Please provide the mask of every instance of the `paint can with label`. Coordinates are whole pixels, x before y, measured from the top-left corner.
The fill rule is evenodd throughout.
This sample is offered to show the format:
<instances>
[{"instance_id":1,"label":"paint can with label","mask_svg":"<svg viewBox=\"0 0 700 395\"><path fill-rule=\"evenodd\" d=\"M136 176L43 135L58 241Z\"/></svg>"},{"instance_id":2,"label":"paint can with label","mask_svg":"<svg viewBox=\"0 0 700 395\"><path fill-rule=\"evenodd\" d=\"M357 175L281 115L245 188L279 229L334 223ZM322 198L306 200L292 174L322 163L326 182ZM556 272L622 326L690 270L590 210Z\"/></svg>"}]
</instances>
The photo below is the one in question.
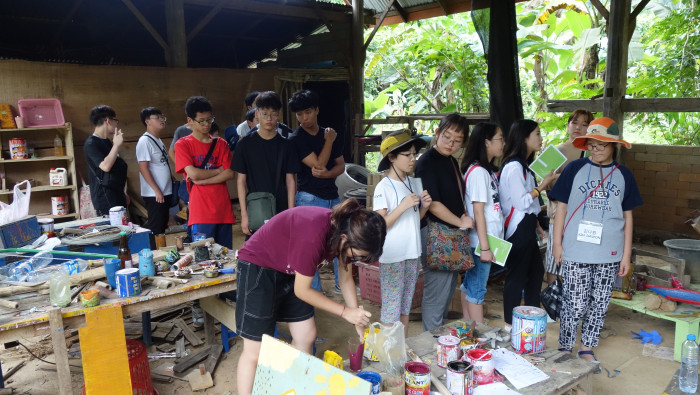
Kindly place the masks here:
<instances>
[{"instance_id":1,"label":"paint can with label","mask_svg":"<svg viewBox=\"0 0 700 395\"><path fill-rule=\"evenodd\" d=\"M443 336L440 336L437 341L437 364L441 367L446 368L448 363L452 361L458 360L461 356L460 339L454 336L447 335Z\"/></svg>"},{"instance_id":2,"label":"paint can with label","mask_svg":"<svg viewBox=\"0 0 700 395\"><path fill-rule=\"evenodd\" d=\"M126 212L125 207L121 206L115 206L110 209L109 212L110 223L112 226L121 225L127 225Z\"/></svg>"},{"instance_id":3,"label":"paint can with label","mask_svg":"<svg viewBox=\"0 0 700 395\"><path fill-rule=\"evenodd\" d=\"M48 238L54 237L54 220L51 218L39 218L38 221L40 228L42 234L47 234Z\"/></svg>"},{"instance_id":4,"label":"paint can with label","mask_svg":"<svg viewBox=\"0 0 700 395\"><path fill-rule=\"evenodd\" d=\"M22 138L10 138L9 141L10 159L24 159L28 158L26 140Z\"/></svg>"},{"instance_id":5,"label":"paint can with label","mask_svg":"<svg viewBox=\"0 0 700 395\"><path fill-rule=\"evenodd\" d=\"M374 372L367 371L365 372L361 372L356 375L358 377L369 382L370 382L372 390L371 393L373 395L377 395L381 393L381 374Z\"/></svg>"},{"instance_id":6,"label":"paint can with label","mask_svg":"<svg viewBox=\"0 0 700 395\"><path fill-rule=\"evenodd\" d=\"M492 357L492 352L484 349L472 349L467 354L468 359L473 367L473 381L478 384L487 384L493 382L494 363Z\"/></svg>"},{"instance_id":7,"label":"paint can with label","mask_svg":"<svg viewBox=\"0 0 700 395\"><path fill-rule=\"evenodd\" d=\"M129 297L139 295L141 292L141 287L139 269L135 268L119 269L115 274L116 284L119 297Z\"/></svg>"},{"instance_id":8,"label":"paint can with label","mask_svg":"<svg viewBox=\"0 0 700 395\"><path fill-rule=\"evenodd\" d=\"M69 206L67 196L52 196L51 199L52 215L60 216L69 214Z\"/></svg>"},{"instance_id":9,"label":"paint can with label","mask_svg":"<svg viewBox=\"0 0 700 395\"><path fill-rule=\"evenodd\" d=\"M513 309L512 329L511 336L511 344L515 352L523 354L539 353L545 350L546 344L547 314L545 310L538 307L526 306L518 306Z\"/></svg>"},{"instance_id":10,"label":"paint can with label","mask_svg":"<svg viewBox=\"0 0 700 395\"><path fill-rule=\"evenodd\" d=\"M405 395L430 395L431 376L430 371L430 367L428 364L420 362L407 362L405 365Z\"/></svg>"},{"instance_id":11,"label":"paint can with label","mask_svg":"<svg viewBox=\"0 0 700 395\"><path fill-rule=\"evenodd\" d=\"M447 364L446 377L446 386L452 395L471 395L473 391L473 367L469 362L461 361L452 361Z\"/></svg>"}]
</instances>

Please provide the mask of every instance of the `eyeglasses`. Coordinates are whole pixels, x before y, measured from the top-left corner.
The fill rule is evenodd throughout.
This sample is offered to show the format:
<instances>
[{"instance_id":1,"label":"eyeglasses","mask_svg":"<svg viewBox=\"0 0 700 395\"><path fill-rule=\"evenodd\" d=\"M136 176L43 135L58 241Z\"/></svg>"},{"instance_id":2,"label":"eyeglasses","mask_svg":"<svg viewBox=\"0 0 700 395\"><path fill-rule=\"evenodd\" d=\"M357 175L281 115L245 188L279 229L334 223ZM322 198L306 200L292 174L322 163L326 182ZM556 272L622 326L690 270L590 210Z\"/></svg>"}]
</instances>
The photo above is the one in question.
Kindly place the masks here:
<instances>
[{"instance_id":1,"label":"eyeglasses","mask_svg":"<svg viewBox=\"0 0 700 395\"><path fill-rule=\"evenodd\" d=\"M258 114L258 118L261 119L269 119L271 120L276 118L280 115L279 114L278 112L274 112L268 113L259 112Z\"/></svg>"},{"instance_id":2,"label":"eyeglasses","mask_svg":"<svg viewBox=\"0 0 700 395\"><path fill-rule=\"evenodd\" d=\"M113 120L114 122L118 124L119 123L119 119L111 117L109 118L107 118Z\"/></svg>"},{"instance_id":3,"label":"eyeglasses","mask_svg":"<svg viewBox=\"0 0 700 395\"><path fill-rule=\"evenodd\" d=\"M364 255L359 256L355 256L353 249L354 248L348 247L350 249L351 257L350 263L354 262L358 262L369 263L369 261L372 259L368 256L364 256Z\"/></svg>"},{"instance_id":4,"label":"eyeglasses","mask_svg":"<svg viewBox=\"0 0 700 395\"><path fill-rule=\"evenodd\" d=\"M463 139L447 139L443 133L441 136L446 146L452 146L456 144L456 145L461 146L463 143Z\"/></svg>"},{"instance_id":5,"label":"eyeglasses","mask_svg":"<svg viewBox=\"0 0 700 395\"><path fill-rule=\"evenodd\" d=\"M410 159L416 159L418 155L419 154L415 152L413 153L399 153L398 155L404 156Z\"/></svg>"},{"instance_id":6,"label":"eyeglasses","mask_svg":"<svg viewBox=\"0 0 700 395\"><path fill-rule=\"evenodd\" d=\"M611 143L601 144L597 144L590 143L586 144L587 148L591 151L602 151Z\"/></svg>"},{"instance_id":7,"label":"eyeglasses","mask_svg":"<svg viewBox=\"0 0 700 395\"><path fill-rule=\"evenodd\" d=\"M167 121L167 117L163 116L156 116L154 117L152 116L148 118L152 120L159 120L163 122L165 122Z\"/></svg>"},{"instance_id":8,"label":"eyeglasses","mask_svg":"<svg viewBox=\"0 0 700 395\"><path fill-rule=\"evenodd\" d=\"M204 120L198 120L194 119L192 120L202 126L206 125L207 124L213 124L215 120L215 117L214 117Z\"/></svg>"}]
</instances>

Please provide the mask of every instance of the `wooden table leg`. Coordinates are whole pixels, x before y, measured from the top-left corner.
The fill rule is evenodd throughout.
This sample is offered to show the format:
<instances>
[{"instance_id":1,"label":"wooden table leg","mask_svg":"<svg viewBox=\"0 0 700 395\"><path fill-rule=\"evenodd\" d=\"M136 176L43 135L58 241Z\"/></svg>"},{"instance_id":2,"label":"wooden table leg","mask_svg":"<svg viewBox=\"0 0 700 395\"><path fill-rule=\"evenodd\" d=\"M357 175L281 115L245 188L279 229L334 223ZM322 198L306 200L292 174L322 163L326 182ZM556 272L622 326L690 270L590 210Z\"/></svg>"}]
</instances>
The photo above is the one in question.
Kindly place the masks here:
<instances>
[{"instance_id":1,"label":"wooden table leg","mask_svg":"<svg viewBox=\"0 0 700 395\"><path fill-rule=\"evenodd\" d=\"M51 336L58 377L58 393L62 395L72 395L72 391L71 376L69 368L69 364L62 316L60 308L50 309L48 314L51 331Z\"/></svg>"},{"instance_id":2,"label":"wooden table leg","mask_svg":"<svg viewBox=\"0 0 700 395\"><path fill-rule=\"evenodd\" d=\"M593 393L593 373L589 373L580 381L577 388L576 389L577 394L579 394L583 393L587 395L592 395Z\"/></svg>"},{"instance_id":3,"label":"wooden table leg","mask_svg":"<svg viewBox=\"0 0 700 395\"><path fill-rule=\"evenodd\" d=\"M142 313L142 338L143 342L148 348L152 343L151 320L151 316L150 311L146 311Z\"/></svg>"},{"instance_id":4,"label":"wooden table leg","mask_svg":"<svg viewBox=\"0 0 700 395\"><path fill-rule=\"evenodd\" d=\"M208 313L204 310L204 321L205 341L208 345L212 345L216 344L215 327L215 319Z\"/></svg>"}]
</instances>

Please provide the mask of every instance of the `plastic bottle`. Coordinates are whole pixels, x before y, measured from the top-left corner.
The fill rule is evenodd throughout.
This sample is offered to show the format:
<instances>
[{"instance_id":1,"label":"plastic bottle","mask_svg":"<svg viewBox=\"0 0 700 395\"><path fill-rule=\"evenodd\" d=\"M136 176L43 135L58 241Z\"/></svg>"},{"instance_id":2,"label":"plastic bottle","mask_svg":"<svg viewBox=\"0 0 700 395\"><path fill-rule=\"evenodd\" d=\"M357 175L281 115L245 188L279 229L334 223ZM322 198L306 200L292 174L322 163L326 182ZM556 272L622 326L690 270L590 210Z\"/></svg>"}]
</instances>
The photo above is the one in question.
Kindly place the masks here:
<instances>
[{"instance_id":1,"label":"plastic bottle","mask_svg":"<svg viewBox=\"0 0 700 395\"><path fill-rule=\"evenodd\" d=\"M17 281L21 282L26 281L31 273L49 265L53 259L53 255L48 252L41 252L28 259L15 263L10 271L9 279L12 281Z\"/></svg>"},{"instance_id":2,"label":"plastic bottle","mask_svg":"<svg viewBox=\"0 0 700 395\"><path fill-rule=\"evenodd\" d=\"M55 136L54 143L54 156L65 156L65 151L63 145L63 143L61 138L58 134Z\"/></svg>"},{"instance_id":3,"label":"plastic bottle","mask_svg":"<svg viewBox=\"0 0 700 395\"><path fill-rule=\"evenodd\" d=\"M152 252L149 248L145 248L139 252L139 271L141 276L155 276L156 270L153 261L153 256Z\"/></svg>"},{"instance_id":4,"label":"plastic bottle","mask_svg":"<svg viewBox=\"0 0 700 395\"><path fill-rule=\"evenodd\" d=\"M121 269L129 268L133 268L132 257L131 252L128 245L128 240L126 232L120 232L120 244L117 256L121 261Z\"/></svg>"},{"instance_id":5,"label":"plastic bottle","mask_svg":"<svg viewBox=\"0 0 700 395\"><path fill-rule=\"evenodd\" d=\"M50 274L50 302L52 306L65 307L70 304L71 297L70 282L69 276L67 272L63 270L58 270Z\"/></svg>"},{"instance_id":6,"label":"plastic bottle","mask_svg":"<svg viewBox=\"0 0 700 395\"><path fill-rule=\"evenodd\" d=\"M695 343L696 336L692 334L688 334L687 339L682 346L682 352L681 365L679 377L679 387L682 392L687 393L695 393L697 389L698 379L698 354L699 348L696 342Z\"/></svg>"}]
</instances>

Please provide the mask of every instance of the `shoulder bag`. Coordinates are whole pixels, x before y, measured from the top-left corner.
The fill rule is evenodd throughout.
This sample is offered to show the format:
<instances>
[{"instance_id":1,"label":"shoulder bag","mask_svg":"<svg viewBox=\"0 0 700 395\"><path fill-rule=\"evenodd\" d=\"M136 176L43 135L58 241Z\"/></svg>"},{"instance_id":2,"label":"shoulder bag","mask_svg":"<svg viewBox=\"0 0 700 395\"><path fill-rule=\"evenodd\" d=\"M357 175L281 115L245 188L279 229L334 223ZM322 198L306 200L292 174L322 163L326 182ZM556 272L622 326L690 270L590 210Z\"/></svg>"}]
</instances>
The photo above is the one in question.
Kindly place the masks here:
<instances>
[{"instance_id":1,"label":"shoulder bag","mask_svg":"<svg viewBox=\"0 0 700 395\"><path fill-rule=\"evenodd\" d=\"M427 267L433 270L450 271L463 271L470 270L474 265L468 234L467 230L452 227L436 221L428 220L428 226ZM455 173L463 203L464 203L464 192L461 183L461 179L454 164L450 158Z\"/></svg>"},{"instance_id":2,"label":"shoulder bag","mask_svg":"<svg viewBox=\"0 0 700 395\"><path fill-rule=\"evenodd\" d=\"M250 231L254 232L264 225L266 221L272 218L276 213L276 201L275 194L268 192L251 192L246 195L246 210L248 217L248 226ZM282 168L282 163L285 158L283 157L278 157L278 162L277 171L275 177L275 191L279 190L280 175Z\"/></svg>"}]
</instances>

